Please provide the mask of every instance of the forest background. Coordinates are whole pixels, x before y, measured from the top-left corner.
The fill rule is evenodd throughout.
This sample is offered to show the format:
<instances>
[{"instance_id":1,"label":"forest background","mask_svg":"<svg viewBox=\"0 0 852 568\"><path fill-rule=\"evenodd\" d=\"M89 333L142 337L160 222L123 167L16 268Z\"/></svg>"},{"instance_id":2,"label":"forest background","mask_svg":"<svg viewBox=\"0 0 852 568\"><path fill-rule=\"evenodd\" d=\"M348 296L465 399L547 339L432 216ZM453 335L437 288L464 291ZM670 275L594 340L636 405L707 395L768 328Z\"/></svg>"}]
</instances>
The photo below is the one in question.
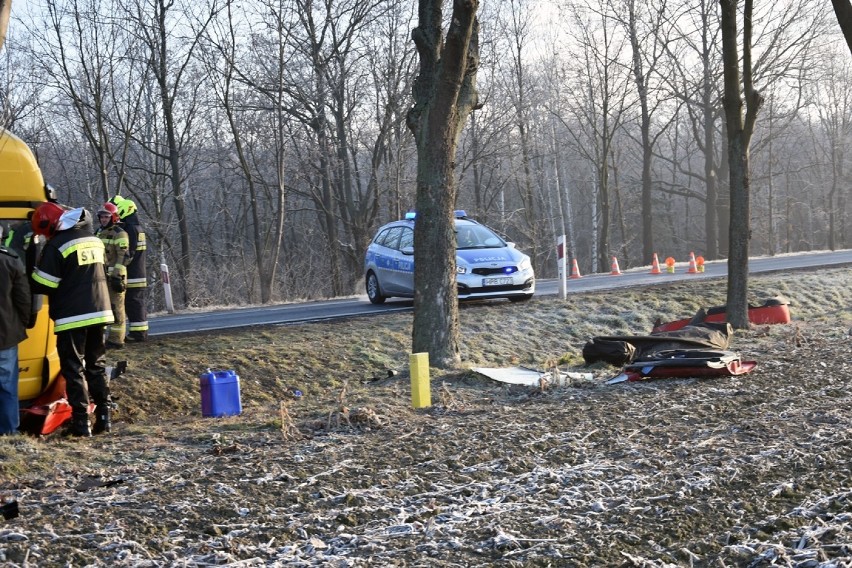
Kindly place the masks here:
<instances>
[{"instance_id":1,"label":"forest background","mask_svg":"<svg viewBox=\"0 0 852 568\"><path fill-rule=\"evenodd\" d=\"M33 147L46 179L65 203L93 208L116 193L135 199L148 230L151 285L158 285L160 260L170 264L176 302L183 307L309 299L362 293L364 251L377 226L400 217L414 205L417 160L413 140L405 121L418 62L410 34L418 19L414 0L44 0L15 3L0 70L4 125ZM648 250L683 260L692 250L712 260L727 255L728 181L718 3L711 0L677 0L650 3L633 0L484 1L480 9L480 103L463 130L456 170L460 174L457 207L501 232L531 256L539 278L556 276L556 236L567 234L567 256L577 260L582 272L609 271L609 256L617 256L622 268L649 263ZM786 0L755 5L753 49L755 85L765 97L751 145L751 255L850 247L849 181L844 154L852 129L852 67L830 4L816 0ZM652 218L642 219L643 199L651 199ZM160 295L150 294L153 309L159 308Z\"/></svg>"}]
</instances>

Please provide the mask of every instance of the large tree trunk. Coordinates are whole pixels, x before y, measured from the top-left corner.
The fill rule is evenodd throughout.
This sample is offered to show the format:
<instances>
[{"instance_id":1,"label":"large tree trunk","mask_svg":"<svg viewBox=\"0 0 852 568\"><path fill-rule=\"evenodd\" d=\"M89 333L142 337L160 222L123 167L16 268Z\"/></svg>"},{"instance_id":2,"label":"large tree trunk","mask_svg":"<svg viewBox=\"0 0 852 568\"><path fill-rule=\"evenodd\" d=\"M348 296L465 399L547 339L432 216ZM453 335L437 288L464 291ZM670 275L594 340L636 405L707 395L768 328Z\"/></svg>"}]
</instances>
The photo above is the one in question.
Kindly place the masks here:
<instances>
[{"instance_id":1,"label":"large tree trunk","mask_svg":"<svg viewBox=\"0 0 852 568\"><path fill-rule=\"evenodd\" d=\"M832 0L832 3L835 13L837 19L851 53L852 51L852 2L849 0Z\"/></svg>"},{"instance_id":2,"label":"large tree trunk","mask_svg":"<svg viewBox=\"0 0 852 568\"><path fill-rule=\"evenodd\" d=\"M458 311L456 284L455 240L453 210L456 194L455 157L459 134L466 118L477 103L476 74L478 63L478 43L477 0L454 0L452 17L445 41L442 32L442 0L419 0L418 27L413 30L412 36L420 58L420 71L413 88L414 104L408 115L408 125L415 137L418 155L415 237L415 289L412 346L413 352L428 352L431 365L442 368L452 367L460 362Z\"/></svg>"},{"instance_id":3,"label":"large tree trunk","mask_svg":"<svg viewBox=\"0 0 852 568\"><path fill-rule=\"evenodd\" d=\"M0 48L1 50L5 42L10 15L11 5L11 0L0 0Z\"/></svg>"},{"instance_id":4,"label":"large tree trunk","mask_svg":"<svg viewBox=\"0 0 852 568\"><path fill-rule=\"evenodd\" d=\"M652 156L652 148L650 132L651 120L648 102L648 93L647 78L643 68L642 53L638 35L634 0L630 0L627 6L628 12L628 30L632 49L633 69L632 69L640 104L640 129L642 145L641 202L642 232L642 263L651 264L654 251L653 227L652 182L651 174Z\"/></svg>"},{"instance_id":5,"label":"large tree trunk","mask_svg":"<svg viewBox=\"0 0 852 568\"><path fill-rule=\"evenodd\" d=\"M716 259L720 257L719 241L718 212L719 190L716 176L715 151L715 124L713 87L714 81L710 57L709 16L706 10L702 10L702 18L704 22L702 29L702 69L703 73L702 92L703 137L704 157L704 174L706 186L705 214L706 252L708 259Z\"/></svg>"},{"instance_id":6,"label":"large tree trunk","mask_svg":"<svg viewBox=\"0 0 852 568\"><path fill-rule=\"evenodd\" d=\"M737 0L721 0L724 86L724 103L728 141L730 192L730 212L727 305L726 311L728 321L736 329L748 328L748 264L750 229L749 146L757 113L762 101L760 94L753 88L751 61L751 26L752 0L746 0L744 10L743 55L743 83L747 106L746 117L743 121L743 100L740 94L740 79L737 43Z\"/></svg>"}]
</instances>

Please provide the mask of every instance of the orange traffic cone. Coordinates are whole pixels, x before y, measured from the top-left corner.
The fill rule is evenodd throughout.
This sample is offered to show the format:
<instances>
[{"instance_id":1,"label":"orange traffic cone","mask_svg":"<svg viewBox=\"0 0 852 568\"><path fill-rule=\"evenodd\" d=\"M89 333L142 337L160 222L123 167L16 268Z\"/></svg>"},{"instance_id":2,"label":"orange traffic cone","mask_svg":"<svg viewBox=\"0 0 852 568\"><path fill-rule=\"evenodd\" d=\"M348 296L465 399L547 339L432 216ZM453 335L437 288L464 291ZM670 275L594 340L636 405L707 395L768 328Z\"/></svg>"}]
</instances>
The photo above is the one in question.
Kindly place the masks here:
<instances>
[{"instance_id":1,"label":"orange traffic cone","mask_svg":"<svg viewBox=\"0 0 852 568\"><path fill-rule=\"evenodd\" d=\"M612 258L611 276L612 275L622 275L622 273L619 267L617 259L614 255Z\"/></svg>"},{"instance_id":2,"label":"orange traffic cone","mask_svg":"<svg viewBox=\"0 0 852 568\"><path fill-rule=\"evenodd\" d=\"M653 256L652 268L650 272L650 274L662 274L662 273L659 262L657 253L654 253Z\"/></svg>"},{"instance_id":3,"label":"orange traffic cone","mask_svg":"<svg viewBox=\"0 0 852 568\"><path fill-rule=\"evenodd\" d=\"M690 252L690 259L689 261L687 273L691 274L695 274L698 273L696 266L696 261L695 257L694 252Z\"/></svg>"},{"instance_id":4,"label":"orange traffic cone","mask_svg":"<svg viewBox=\"0 0 852 568\"><path fill-rule=\"evenodd\" d=\"M570 278L574 279L578 279L582 277L579 271L578 264L576 259L572 259L572 268Z\"/></svg>"}]
</instances>

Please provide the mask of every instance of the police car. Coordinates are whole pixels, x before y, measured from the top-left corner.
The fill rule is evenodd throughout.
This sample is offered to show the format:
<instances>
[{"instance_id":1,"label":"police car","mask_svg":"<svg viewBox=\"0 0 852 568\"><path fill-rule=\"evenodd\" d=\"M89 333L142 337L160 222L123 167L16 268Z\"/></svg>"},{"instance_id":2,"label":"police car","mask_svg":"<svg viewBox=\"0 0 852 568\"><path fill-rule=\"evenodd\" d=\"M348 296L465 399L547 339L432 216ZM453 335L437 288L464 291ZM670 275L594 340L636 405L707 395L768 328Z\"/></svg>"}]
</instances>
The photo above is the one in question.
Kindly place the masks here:
<instances>
[{"instance_id":1,"label":"police car","mask_svg":"<svg viewBox=\"0 0 852 568\"><path fill-rule=\"evenodd\" d=\"M535 291L535 277L529 257L516 249L513 243L507 242L486 226L467 217L463 210L455 211L457 280L459 299L506 298L512 301L522 301L530 299ZM367 295L373 304L381 304L389 297L414 297L414 233L415 213L407 213L405 219L386 224L379 229L367 249L365 260L365 279Z\"/></svg>"}]
</instances>

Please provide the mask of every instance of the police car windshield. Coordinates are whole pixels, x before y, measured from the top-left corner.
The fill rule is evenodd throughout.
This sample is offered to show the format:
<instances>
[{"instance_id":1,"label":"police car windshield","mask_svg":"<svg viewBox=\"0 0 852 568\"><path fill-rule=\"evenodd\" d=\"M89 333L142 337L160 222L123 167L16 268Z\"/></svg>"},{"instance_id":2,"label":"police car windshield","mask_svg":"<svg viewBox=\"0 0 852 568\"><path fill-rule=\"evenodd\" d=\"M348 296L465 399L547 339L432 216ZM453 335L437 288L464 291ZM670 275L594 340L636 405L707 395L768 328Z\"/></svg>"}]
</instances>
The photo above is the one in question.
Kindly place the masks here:
<instances>
[{"instance_id":1,"label":"police car windshield","mask_svg":"<svg viewBox=\"0 0 852 568\"><path fill-rule=\"evenodd\" d=\"M473 249L494 248L502 248L508 245L497 235L484 225L457 225L456 230L457 250Z\"/></svg>"}]
</instances>

